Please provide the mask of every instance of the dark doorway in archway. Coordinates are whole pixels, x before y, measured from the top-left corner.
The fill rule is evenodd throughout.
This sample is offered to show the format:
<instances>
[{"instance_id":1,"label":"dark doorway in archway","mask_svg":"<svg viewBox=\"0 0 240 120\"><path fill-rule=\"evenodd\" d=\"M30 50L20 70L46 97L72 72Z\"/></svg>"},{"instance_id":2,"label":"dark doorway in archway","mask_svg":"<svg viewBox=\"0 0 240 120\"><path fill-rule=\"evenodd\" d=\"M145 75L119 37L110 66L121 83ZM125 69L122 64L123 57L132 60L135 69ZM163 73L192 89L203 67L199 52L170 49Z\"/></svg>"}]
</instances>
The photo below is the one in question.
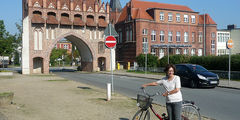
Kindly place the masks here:
<instances>
[{"instance_id":1,"label":"dark doorway in archway","mask_svg":"<svg viewBox=\"0 0 240 120\"><path fill-rule=\"evenodd\" d=\"M102 57L99 57L98 60L98 66L100 71L106 71L106 58Z\"/></svg>"},{"instance_id":2,"label":"dark doorway in archway","mask_svg":"<svg viewBox=\"0 0 240 120\"><path fill-rule=\"evenodd\" d=\"M33 58L33 73L36 74L42 74L43 72L43 58L39 57L35 57L37 58Z\"/></svg>"}]
</instances>

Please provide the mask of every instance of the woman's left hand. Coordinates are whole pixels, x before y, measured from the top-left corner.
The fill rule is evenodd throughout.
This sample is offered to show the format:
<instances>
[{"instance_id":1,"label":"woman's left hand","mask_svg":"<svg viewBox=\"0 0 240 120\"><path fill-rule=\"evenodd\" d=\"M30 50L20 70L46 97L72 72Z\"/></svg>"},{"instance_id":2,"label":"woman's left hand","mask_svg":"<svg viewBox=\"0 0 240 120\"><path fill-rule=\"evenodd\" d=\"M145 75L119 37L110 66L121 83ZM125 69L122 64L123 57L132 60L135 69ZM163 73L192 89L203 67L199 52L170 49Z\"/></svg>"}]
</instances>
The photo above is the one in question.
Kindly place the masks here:
<instances>
[{"instance_id":1,"label":"woman's left hand","mask_svg":"<svg viewBox=\"0 0 240 120\"><path fill-rule=\"evenodd\" d=\"M165 97L168 96L168 91L166 91L166 92L161 95Z\"/></svg>"}]
</instances>

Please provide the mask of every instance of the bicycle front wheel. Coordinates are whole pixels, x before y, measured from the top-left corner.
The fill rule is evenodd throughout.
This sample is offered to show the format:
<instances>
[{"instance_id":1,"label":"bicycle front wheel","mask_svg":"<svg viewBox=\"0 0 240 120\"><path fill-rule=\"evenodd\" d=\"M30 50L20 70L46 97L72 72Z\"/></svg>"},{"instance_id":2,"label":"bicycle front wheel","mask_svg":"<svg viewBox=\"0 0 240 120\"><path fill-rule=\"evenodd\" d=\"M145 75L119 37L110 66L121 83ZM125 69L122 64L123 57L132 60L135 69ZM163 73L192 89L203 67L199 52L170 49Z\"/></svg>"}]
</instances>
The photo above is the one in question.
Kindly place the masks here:
<instances>
[{"instance_id":1,"label":"bicycle front wheel","mask_svg":"<svg viewBox=\"0 0 240 120\"><path fill-rule=\"evenodd\" d=\"M201 118L199 110L197 107L191 104L185 104L187 105L183 105L182 108L182 115L181 113L182 120L201 120Z\"/></svg>"},{"instance_id":2,"label":"bicycle front wheel","mask_svg":"<svg viewBox=\"0 0 240 120\"><path fill-rule=\"evenodd\" d=\"M134 116L132 120L150 120L150 114L149 110L138 110Z\"/></svg>"}]
</instances>

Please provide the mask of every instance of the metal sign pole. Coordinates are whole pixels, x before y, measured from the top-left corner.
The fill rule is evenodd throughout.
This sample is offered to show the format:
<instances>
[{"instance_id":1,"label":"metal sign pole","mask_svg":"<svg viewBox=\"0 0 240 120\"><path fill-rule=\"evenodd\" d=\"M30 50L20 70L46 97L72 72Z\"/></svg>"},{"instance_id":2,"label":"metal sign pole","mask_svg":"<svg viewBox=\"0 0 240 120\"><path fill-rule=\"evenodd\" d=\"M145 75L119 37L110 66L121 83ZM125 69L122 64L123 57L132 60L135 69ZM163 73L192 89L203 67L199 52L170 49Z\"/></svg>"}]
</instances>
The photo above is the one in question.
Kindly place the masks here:
<instances>
[{"instance_id":1,"label":"metal sign pole","mask_svg":"<svg viewBox=\"0 0 240 120\"><path fill-rule=\"evenodd\" d=\"M110 65L111 63L111 75L112 89L112 95L114 93L114 89L113 80L113 73L112 66L113 68L112 61L112 54L113 48L111 48L110 51L110 55L111 59L109 60L111 60ZM110 35L111 37L111 27L109 27ZM111 25L111 24L110 23L110 25Z\"/></svg>"},{"instance_id":2,"label":"metal sign pole","mask_svg":"<svg viewBox=\"0 0 240 120\"><path fill-rule=\"evenodd\" d=\"M230 85L231 73L231 49L229 49L229 75L228 73L229 78L228 85Z\"/></svg>"}]
</instances>

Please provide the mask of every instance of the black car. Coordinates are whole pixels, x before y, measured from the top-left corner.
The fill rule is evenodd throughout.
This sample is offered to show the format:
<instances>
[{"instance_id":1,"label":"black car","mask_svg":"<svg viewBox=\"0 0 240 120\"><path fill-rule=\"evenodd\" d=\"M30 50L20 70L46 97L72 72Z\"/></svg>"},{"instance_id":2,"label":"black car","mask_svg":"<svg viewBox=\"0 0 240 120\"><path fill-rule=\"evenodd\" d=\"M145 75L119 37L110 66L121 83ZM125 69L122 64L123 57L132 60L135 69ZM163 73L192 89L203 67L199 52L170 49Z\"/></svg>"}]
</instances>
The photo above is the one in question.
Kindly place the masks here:
<instances>
[{"instance_id":1,"label":"black car","mask_svg":"<svg viewBox=\"0 0 240 120\"><path fill-rule=\"evenodd\" d=\"M218 75L209 71L203 67L199 65L191 64L177 64L176 67L176 75L180 76L181 80L181 84L184 86L186 85L192 87L192 88L199 87L207 86L208 87L214 87L218 86L219 82L219 78Z\"/></svg>"}]
</instances>

